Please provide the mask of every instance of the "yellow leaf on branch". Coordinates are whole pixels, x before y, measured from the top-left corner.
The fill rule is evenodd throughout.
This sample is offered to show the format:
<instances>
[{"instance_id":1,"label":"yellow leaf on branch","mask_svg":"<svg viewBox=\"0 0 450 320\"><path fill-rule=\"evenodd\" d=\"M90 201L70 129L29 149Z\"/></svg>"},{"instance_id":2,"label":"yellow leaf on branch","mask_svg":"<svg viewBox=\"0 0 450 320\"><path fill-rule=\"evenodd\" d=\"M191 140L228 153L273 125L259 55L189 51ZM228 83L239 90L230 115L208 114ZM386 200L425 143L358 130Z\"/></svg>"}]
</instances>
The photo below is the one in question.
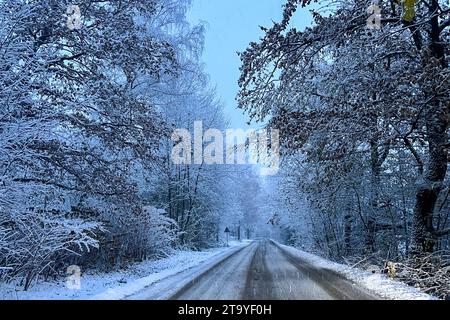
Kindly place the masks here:
<instances>
[{"instance_id":1,"label":"yellow leaf on branch","mask_svg":"<svg viewBox=\"0 0 450 320\"><path fill-rule=\"evenodd\" d=\"M411 22L414 18L416 14L415 6L416 0L403 0L403 14L402 18L404 21Z\"/></svg>"}]
</instances>

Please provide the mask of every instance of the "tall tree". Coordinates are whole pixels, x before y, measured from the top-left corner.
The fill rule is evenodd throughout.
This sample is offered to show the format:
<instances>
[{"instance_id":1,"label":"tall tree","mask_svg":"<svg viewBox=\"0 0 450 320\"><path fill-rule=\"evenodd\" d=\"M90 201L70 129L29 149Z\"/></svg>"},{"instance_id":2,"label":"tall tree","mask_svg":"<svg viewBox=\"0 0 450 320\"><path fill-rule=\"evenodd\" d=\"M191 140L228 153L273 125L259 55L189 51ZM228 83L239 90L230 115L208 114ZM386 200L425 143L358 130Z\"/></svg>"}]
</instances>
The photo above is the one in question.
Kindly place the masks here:
<instances>
[{"instance_id":1,"label":"tall tree","mask_svg":"<svg viewBox=\"0 0 450 320\"><path fill-rule=\"evenodd\" d=\"M422 2L406 18L400 5L383 3L382 30L368 30L365 12L370 3L365 1L340 1L329 16L313 11L314 25L301 32L289 25L298 7L308 5L311 1L293 1L286 2L282 21L262 30L266 33L259 43L251 43L248 49L240 55L242 61L240 85L241 89L238 96L239 105L255 119L261 120L268 116L270 125L282 130L282 149L286 156L301 150L308 161L325 167L339 165L341 175L346 174L354 154L366 154L370 165L370 210L365 221L367 250L373 251L376 234L384 225L378 225L381 206L385 206L380 199L381 177L385 161L404 149L409 150L421 176L424 168L424 163L428 163L416 195L414 238L415 247L421 251L432 251L437 236L444 234L447 230L435 231L433 225L433 214L446 174L448 163L448 127L449 89L448 48L443 39L448 36L448 4L434 0Z\"/></svg>"}]
</instances>

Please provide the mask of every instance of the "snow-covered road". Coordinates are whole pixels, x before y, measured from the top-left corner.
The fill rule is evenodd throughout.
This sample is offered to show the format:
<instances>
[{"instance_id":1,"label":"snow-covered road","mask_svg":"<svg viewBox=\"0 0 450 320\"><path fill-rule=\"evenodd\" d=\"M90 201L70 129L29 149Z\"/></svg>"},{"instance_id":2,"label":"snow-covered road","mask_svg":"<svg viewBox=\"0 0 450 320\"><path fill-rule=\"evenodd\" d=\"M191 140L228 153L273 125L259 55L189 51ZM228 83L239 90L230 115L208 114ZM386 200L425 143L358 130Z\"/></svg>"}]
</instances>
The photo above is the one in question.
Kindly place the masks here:
<instances>
[{"instance_id":1,"label":"snow-covered road","mask_svg":"<svg viewBox=\"0 0 450 320\"><path fill-rule=\"evenodd\" d=\"M147 288L138 294L130 297L132 299L156 299L165 298L187 300L235 300L240 299L247 300L280 299L300 299L304 300L311 299L331 300L338 299L379 299L376 295L368 292L342 276L330 270L317 268L302 259L291 254L270 240L259 240L237 250L220 261L216 261L201 270L192 270L183 275L161 281L158 285ZM167 296L168 287L173 294ZM162 297L161 292L166 292Z\"/></svg>"},{"instance_id":2,"label":"snow-covered road","mask_svg":"<svg viewBox=\"0 0 450 320\"><path fill-rule=\"evenodd\" d=\"M269 241L261 241L254 256L247 280L247 286L244 294L244 298L253 300L276 299L293 300L291 299L312 300L358 299L375 299L375 297L367 294L361 290L354 290L354 285L345 281L338 283L339 279L336 274L331 274L326 270L319 270L310 265L306 262L292 257L271 242Z\"/></svg>"}]
</instances>

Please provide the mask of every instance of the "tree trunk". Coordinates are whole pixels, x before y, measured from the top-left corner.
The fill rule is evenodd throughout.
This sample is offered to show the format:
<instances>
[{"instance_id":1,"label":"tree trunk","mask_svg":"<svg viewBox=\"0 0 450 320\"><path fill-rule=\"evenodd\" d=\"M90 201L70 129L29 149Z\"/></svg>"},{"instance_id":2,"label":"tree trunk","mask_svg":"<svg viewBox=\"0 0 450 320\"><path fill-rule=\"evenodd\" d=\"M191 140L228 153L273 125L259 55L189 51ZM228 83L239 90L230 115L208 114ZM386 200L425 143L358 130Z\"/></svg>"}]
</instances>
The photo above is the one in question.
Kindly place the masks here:
<instances>
[{"instance_id":1,"label":"tree trunk","mask_svg":"<svg viewBox=\"0 0 450 320\"><path fill-rule=\"evenodd\" d=\"M351 243L352 223L352 219L350 211L348 211L346 215L344 217L345 224L344 227L344 239L345 249L346 255L351 255L352 251Z\"/></svg>"},{"instance_id":2,"label":"tree trunk","mask_svg":"<svg viewBox=\"0 0 450 320\"><path fill-rule=\"evenodd\" d=\"M436 203L444 181L447 169L447 162L448 152L446 148L447 139L447 135L446 131L448 126L446 115L442 107L437 106L432 109L433 114L430 114L429 120L427 124L427 129L429 148L429 162L425 177L423 182L416 193L416 203L414 209L414 251L424 252L428 253L433 252L435 244L435 240L433 222L433 214Z\"/></svg>"},{"instance_id":3,"label":"tree trunk","mask_svg":"<svg viewBox=\"0 0 450 320\"><path fill-rule=\"evenodd\" d=\"M238 241L242 240L241 239L241 223L239 220L237 233Z\"/></svg>"},{"instance_id":4,"label":"tree trunk","mask_svg":"<svg viewBox=\"0 0 450 320\"><path fill-rule=\"evenodd\" d=\"M449 117L448 102L440 101L438 96L430 104L426 125L429 150L429 162L423 181L416 194L416 203L414 209L414 216L413 249L415 253L430 253L434 251L436 241L433 224L433 217L434 209L446 175L448 159L448 151L446 147L448 138L447 133ZM429 50L431 54L431 58L435 58L443 69L448 67L444 52L443 41L441 41L439 22L437 13L438 9L438 0L431 0L429 3L430 28L429 39ZM424 61L424 69L428 63L432 63L432 61ZM429 92L430 97L435 96L435 92Z\"/></svg>"},{"instance_id":5,"label":"tree trunk","mask_svg":"<svg viewBox=\"0 0 450 320\"><path fill-rule=\"evenodd\" d=\"M384 147L381 153L380 153L378 144L379 140L376 135L370 142L371 150L371 184L370 205L372 210L369 213L367 220L367 227L366 232L365 247L366 253L373 253L375 250L376 222L379 217L379 212L380 182L381 184L380 177L383 163L386 159L389 152L389 146L388 142Z\"/></svg>"}]
</instances>

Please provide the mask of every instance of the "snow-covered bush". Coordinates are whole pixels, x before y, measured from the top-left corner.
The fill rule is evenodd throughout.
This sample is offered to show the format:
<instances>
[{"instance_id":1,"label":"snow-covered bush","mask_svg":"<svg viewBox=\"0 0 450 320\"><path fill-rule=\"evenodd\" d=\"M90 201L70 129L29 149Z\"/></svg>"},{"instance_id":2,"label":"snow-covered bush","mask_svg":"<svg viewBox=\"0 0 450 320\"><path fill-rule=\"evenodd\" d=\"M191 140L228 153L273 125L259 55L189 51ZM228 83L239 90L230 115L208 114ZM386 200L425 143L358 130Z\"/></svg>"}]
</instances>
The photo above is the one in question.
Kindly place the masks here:
<instances>
[{"instance_id":1,"label":"snow-covered bush","mask_svg":"<svg viewBox=\"0 0 450 320\"><path fill-rule=\"evenodd\" d=\"M144 235L143 239L147 246L147 251L149 255L158 256L156 257L166 256L169 254L173 244L178 241L179 235L178 225L174 220L167 217L165 210L155 208L150 206L143 209L142 223L139 224L141 233Z\"/></svg>"},{"instance_id":2,"label":"snow-covered bush","mask_svg":"<svg viewBox=\"0 0 450 320\"><path fill-rule=\"evenodd\" d=\"M417 256L400 263L395 263L396 273L397 277L403 281L441 299L450 299L450 252L436 252L432 254Z\"/></svg>"},{"instance_id":3,"label":"snow-covered bush","mask_svg":"<svg viewBox=\"0 0 450 320\"><path fill-rule=\"evenodd\" d=\"M99 244L99 248L74 260L73 263L82 265L86 267L93 267L105 270L111 270L115 268L122 268L136 261L143 261L147 259L152 259L164 257L169 255L179 239L179 229L177 223L166 215L164 210L149 206L142 207L144 208L132 207L116 207L112 210L100 215L99 219L103 222L106 232L101 232L98 238Z\"/></svg>"},{"instance_id":4,"label":"snow-covered bush","mask_svg":"<svg viewBox=\"0 0 450 320\"><path fill-rule=\"evenodd\" d=\"M0 280L9 280L13 278L20 278L26 291L38 275L58 275L65 269L60 267L67 267L67 258L72 255L80 255L94 248L99 248L95 233L103 231L101 224L77 218L69 218L65 214L57 212L50 212L38 209L11 209L7 212L0 212L0 266L3 270L0 274Z\"/></svg>"}]
</instances>

